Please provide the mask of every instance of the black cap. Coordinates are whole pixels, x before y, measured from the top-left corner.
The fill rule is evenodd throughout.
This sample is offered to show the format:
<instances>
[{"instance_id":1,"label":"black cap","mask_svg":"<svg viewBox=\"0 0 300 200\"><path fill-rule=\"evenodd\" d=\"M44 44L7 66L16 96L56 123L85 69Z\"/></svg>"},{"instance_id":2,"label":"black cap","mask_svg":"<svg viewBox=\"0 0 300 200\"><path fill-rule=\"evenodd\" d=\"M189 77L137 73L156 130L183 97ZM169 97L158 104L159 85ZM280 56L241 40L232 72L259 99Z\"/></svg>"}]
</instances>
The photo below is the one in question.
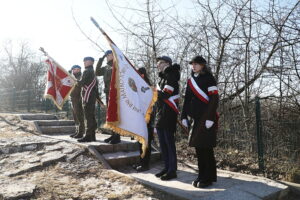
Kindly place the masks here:
<instances>
[{"instance_id":1,"label":"black cap","mask_svg":"<svg viewBox=\"0 0 300 200\"><path fill-rule=\"evenodd\" d=\"M162 60L169 63L171 66L172 64L172 59L170 57L166 56L160 56L162 57L158 57L157 60L157 61Z\"/></svg>"},{"instance_id":2,"label":"black cap","mask_svg":"<svg viewBox=\"0 0 300 200\"><path fill-rule=\"evenodd\" d=\"M190 64L195 63L202 64L206 65L207 63L205 59L201 56L197 56L193 57L193 59L188 63Z\"/></svg>"}]
</instances>

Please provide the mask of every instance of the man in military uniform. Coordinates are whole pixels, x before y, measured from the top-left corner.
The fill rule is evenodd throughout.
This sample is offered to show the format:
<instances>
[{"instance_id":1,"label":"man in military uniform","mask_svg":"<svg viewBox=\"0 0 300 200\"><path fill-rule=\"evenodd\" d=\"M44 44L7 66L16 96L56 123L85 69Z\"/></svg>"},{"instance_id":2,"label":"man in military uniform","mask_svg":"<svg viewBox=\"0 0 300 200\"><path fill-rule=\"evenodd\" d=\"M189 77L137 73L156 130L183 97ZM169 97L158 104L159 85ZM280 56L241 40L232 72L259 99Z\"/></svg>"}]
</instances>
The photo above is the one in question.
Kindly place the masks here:
<instances>
[{"instance_id":1,"label":"man in military uniform","mask_svg":"<svg viewBox=\"0 0 300 200\"><path fill-rule=\"evenodd\" d=\"M76 130L75 134L72 134L71 137L75 138L79 138L83 137L84 131L85 131L85 127L84 120L82 103L81 92L81 87L78 85L76 85L70 95L72 104L73 117L75 122ZM78 80L82 79L81 78L81 68L79 65L76 65L72 66L70 73Z\"/></svg>"},{"instance_id":2,"label":"man in military uniform","mask_svg":"<svg viewBox=\"0 0 300 200\"><path fill-rule=\"evenodd\" d=\"M107 50L104 55L104 56L100 58L97 64L96 69L96 76L103 76L104 84L104 92L106 95L106 105L108 105L109 94L110 86L112 71L113 58L113 54L111 50ZM120 135L115 133L113 133L112 136L104 140L106 143L115 144L120 143ZM107 62L106 66L102 67L102 64L106 56L107 60Z\"/></svg>"},{"instance_id":3,"label":"man in military uniform","mask_svg":"<svg viewBox=\"0 0 300 200\"><path fill-rule=\"evenodd\" d=\"M96 100L98 93L98 84L93 67L94 62L94 58L90 57L85 57L84 59L84 63L85 69L83 73L82 77L80 81L77 82L78 86L82 88L82 99L84 111L84 115L87 122L87 128L84 137L83 137L77 141L79 142L87 142L96 141L95 134L96 128L97 130L97 125L95 117L95 106Z\"/></svg>"}]
</instances>

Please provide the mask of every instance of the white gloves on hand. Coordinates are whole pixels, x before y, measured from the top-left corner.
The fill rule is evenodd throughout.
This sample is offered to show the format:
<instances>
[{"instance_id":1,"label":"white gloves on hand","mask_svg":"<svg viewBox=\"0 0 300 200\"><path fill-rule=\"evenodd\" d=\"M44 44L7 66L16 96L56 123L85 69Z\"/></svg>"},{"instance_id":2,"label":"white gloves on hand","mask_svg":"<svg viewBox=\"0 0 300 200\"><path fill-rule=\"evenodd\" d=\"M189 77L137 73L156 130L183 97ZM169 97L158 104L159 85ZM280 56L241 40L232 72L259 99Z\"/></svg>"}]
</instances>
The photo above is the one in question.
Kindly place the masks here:
<instances>
[{"instance_id":1,"label":"white gloves on hand","mask_svg":"<svg viewBox=\"0 0 300 200\"><path fill-rule=\"evenodd\" d=\"M183 119L182 121L182 125L186 127L188 127L188 123L187 119Z\"/></svg>"},{"instance_id":2,"label":"white gloves on hand","mask_svg":"<svg viewBox=\"0 0 300 200\"><path fill-rule=\"evenodd\" d=\"M207 129L211 128L213 126L214 122L210 120L206 120L205 125Z\"/></svg>"}]
</instances>

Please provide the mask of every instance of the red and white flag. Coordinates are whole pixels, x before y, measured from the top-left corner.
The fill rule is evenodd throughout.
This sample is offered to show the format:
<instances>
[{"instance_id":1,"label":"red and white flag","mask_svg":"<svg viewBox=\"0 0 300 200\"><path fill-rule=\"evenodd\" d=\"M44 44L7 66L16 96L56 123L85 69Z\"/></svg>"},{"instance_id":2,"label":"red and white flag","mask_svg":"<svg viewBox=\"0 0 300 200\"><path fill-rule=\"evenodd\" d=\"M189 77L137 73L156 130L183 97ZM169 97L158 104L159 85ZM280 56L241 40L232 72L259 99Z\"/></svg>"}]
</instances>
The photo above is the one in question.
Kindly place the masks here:
<instances>
[{"instance_id":1,"label":"red and white flag","mask_svg":"<svg viewBox=\"0 0 300 200\"><path fill-rule=\"evenodd\" d=\"M150 118L152 107L157 98L157 93L155 89L146 83L146 82L139 74L122 52L107 36L109 42L113 52L114 58L113 63L112 76L110 86L109 100L105 127L113 130L121 135L128 136L132 136L142 144L143 152L141 156L144 157L148 142L148 133L147 124Z\"/></svg>"},{"instance_id":2,"label":"red and white flag","mask_svg":"<svg viewBox=\"0 0 300 200\"><path fill-rule=\"evenodd\" d=\"M48 65L49 67L47 73L47 82L44 97L47 98L51 99L57 107L61 110L65 101L67 100L69 96L75 85L76 81L70 74L66 71L56 62L50 57L48 56L47 60L45 61Z\"/></svg>"}]
</instances>

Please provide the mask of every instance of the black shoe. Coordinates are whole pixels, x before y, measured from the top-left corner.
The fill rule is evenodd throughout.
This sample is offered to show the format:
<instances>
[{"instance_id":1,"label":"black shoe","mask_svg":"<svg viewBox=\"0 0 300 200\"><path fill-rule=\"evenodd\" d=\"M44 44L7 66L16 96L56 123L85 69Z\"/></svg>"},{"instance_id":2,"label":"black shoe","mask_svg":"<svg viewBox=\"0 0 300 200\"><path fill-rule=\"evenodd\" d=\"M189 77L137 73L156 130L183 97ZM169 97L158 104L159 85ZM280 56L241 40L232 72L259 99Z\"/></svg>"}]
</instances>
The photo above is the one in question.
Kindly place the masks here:
<instances>
[{"instance_id":1,"label":"black shoe","mask_svg":"<svg viewBox=\"0 0 300 200\"><path fill-rule=\"evenodd\" d=\"M115 135L109 143L112 144L116 144L120 143L120 135Z\"/></svg>"},{"instance_id":2,"label":"black shoe","mask_svg":"<svg viewBox=\"0 0 300 200\"><path fill-rule=\"evenodd\" d=\"M84 136L83 138L76 140L79 142L92 142L93 141L91 137L88 136Z\"/></svg>"},{"instance_id":3,"label":"black shoe","mask_svg":"<svg viewBox=\"0 0 300 200\"><path fill-rule=\"evenodd\" d=\"M83 134L77 134L72 137L78 139L83 137Z\"/></svg>"},{"instance_id":4,"label":"black shoe","mask_svg":"<svg viewBox=\"0 0 300 200\"><path fill-rule=\"evenodd\" d=\"M137 166L136 169L137 173L138 172L148 171L149 169L149 167L147 166Z\"/></svg>"},{"instance_id":5,"label":"black shoe","mask_svg":"<svg viewBox=\"0 0 300 200\"><path fill-rule=\"evenodd\" d=\"M134 164L133 166L132 164L132 168L136 170L139 165L138 164Z\"/></svg>"},{"instance_id":6,"label":"black shoe","mask_svg":"<svg viewBox=\"0 0 300 200\"><path fill-rule=\"evenodd\" d=\"M167 171L168 170L164 169L162 171L154 175L159 178L160 177L167 173Z\"/></svg>"},{"instance_id":7,"label":"black shoe","mask_svg":"<svg viewBox=\"0 0 300 200\"><path fill-rule=\"evenodd\" d=\"M199 183L198 181L197 187L200 188L207 188L207 187L212 185L212 182L210 181L204 181L206 182L202 181L204 182L201 181Z\"/></svg>"},{"instance_id":8,"label":"black shoe","mask_svg":"<svg viewBox=\"0 0 300 200\"><path fill-rule=\"evenodd\" d=\"M93 141L96 141L96 137L94 133L91 137L92 142Z\"/></svg>"},{"instance_id":9,"label":"black shoe","mask_svg":"<svg viewBox=\"0 0 300 200\"><path fill-rule=\"evenodd\" d=\"M75 134L71 134L70 137L74 138L78 133L73 133Z\"/></svg>"},{"instance_id":10,"label":"black shoe","mask_svg":"<svg viewBox=\"0 0 300 200\"><path fill-rule=\"evenodd\" d=\"M198 184L201 180L199 177L193 181L192 184L194 187L197 187Z\"/></svg>"},{"instance_id":11,"label":"black shoe","mask_svg":"<svg viewBox=\"0 0 300 200\"><path fill-rule=\"evenodd\" d=\"M170 180L174 178L177 178L177 176L176 172L170 172L172 173L168 173L160 177L162 178L159 179L164 180Z\"/></svg>"},{"instance_id":12,"label":"black shoe","mask_svg":"<svg viewBox=\"0 0 300 200\"><path fill-rule=\"evenodd\" d=\"M104 140L105 143L109 143L113 138L113 135L110 136L110 137Z\"/></svg>"}]
</instances>

